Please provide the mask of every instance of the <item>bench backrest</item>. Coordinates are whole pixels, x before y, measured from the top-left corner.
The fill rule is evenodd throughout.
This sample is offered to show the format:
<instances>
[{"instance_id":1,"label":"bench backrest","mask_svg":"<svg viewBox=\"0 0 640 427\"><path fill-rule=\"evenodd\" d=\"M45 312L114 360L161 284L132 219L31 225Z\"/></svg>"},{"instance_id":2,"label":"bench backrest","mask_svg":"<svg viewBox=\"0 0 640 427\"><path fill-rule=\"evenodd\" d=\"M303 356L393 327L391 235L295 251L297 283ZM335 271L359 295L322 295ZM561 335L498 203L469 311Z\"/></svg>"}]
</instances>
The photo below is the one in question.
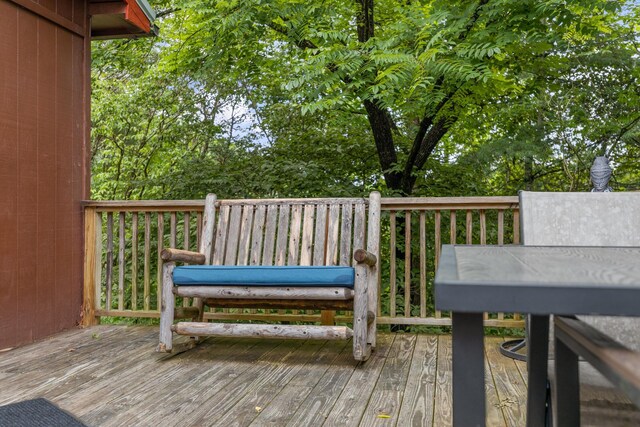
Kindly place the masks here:
<instances>
[{"instance_id":1,"label":"bench backrest","mask_svg":"<svg viewBox=\"0 0 640 427\"><path fill-rule=\"evenodd\" d=\"M358 198L308 199L292 199L216 200L215 195L208 195L206 201L200 250L205 255L208 265L256 265L331 266L336 265L353 266L353 251L360 248L368 250L377 255L379 251L379 224L368 224L367 211L370 203L369 199ZM379 221L379 197L375 197L373 211L377 210L377 221ZM367 232L369 227L377 229L373 232Z\"/></svg>"}]
</instances>

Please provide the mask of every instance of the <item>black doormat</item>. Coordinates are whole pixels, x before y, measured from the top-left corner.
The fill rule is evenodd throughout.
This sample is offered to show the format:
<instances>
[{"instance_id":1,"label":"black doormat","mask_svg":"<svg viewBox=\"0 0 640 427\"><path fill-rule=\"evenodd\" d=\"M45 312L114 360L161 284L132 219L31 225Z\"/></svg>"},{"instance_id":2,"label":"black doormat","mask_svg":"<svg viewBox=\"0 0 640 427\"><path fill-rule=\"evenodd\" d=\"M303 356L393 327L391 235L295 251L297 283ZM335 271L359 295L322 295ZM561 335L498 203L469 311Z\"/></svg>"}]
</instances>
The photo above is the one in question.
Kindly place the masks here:
<instances>
[{"instance_id":1,"label":"black doormat","mask_svg":"<svg viewBox=\"0 0 640 427\"><path fill-rule=\"evenodd\" d=\"M0 427L88 427L68 413L42 397L36 399L19 402L3 406L0 406Z\"/></svg>"}]
</instances>

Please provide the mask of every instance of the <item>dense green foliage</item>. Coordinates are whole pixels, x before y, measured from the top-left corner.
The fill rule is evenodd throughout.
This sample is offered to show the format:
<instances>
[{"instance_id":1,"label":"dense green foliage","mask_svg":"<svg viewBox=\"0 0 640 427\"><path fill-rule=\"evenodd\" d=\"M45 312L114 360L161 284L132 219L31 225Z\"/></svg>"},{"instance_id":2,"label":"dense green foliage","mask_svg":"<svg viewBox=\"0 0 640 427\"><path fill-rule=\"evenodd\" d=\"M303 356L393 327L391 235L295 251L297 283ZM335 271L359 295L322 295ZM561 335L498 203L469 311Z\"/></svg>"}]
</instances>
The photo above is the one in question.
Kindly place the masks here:
<instances>
[{"instance_id":1,"label":"dense green foliage","mask_svg":"<svg viewBox=\"0 0 640 427\"><path fill-rule=\"evenodd\" d=\"M199 198L211 190L221 197L309 196L363 194L375 188L390 193L443 196L509 194L523 188L583 191L589 189L588 170L595 155L608 153L615 169L613 187L618 190L639 188L637 159L640 154L640 81L639 52L640 7L634 1L582 0L506 0L401 2L378 0L308 2L277 0L163 0L152 5L161 12L159 38L93 43L92 170L93 198Z\"/></svg>"}]
</instances>

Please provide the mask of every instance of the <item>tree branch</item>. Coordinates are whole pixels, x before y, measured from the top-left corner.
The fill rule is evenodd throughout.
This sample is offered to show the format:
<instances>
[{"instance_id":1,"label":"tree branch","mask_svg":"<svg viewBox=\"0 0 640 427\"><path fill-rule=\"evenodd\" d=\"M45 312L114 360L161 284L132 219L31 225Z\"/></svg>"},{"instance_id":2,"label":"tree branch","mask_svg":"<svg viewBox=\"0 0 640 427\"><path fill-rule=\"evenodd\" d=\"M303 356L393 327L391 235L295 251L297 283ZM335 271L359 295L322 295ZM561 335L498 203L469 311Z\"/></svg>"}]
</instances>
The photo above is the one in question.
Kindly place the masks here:
<instances>
[{"instance_id":1,"label":"tree branch","mask_svg":"<svg viewBox=\"0 0 640 427\"><path fill-rule=\"evenodd\" d=\"M616 140L615 141L609 149L606 154L607 158L613 150L618 144L622 139L623 136L640 122L640 116L638 116L633 119L626 125L622 126L620 130L616 136Z\"/></svg>"},{"instance_id":2,"label":"tree branch","mask_svg":"<svg viewBox=\"0 0 640 427\"><path fill-rule=\"evenodd\" d=\"M311 41L307 39L298 39L296 40L292 40L297 47L303 50L308 49L317 49L318 47ZM289 32L287 27L283 25L274 22L270 22L266 24L266 25L273 30L279 33L288 37L289 39Z\"/></svg>"},{"instance_id":3,"label":"tree branch","mask_svg":"<svg viewBox=\"0 0 640 427\"><path fill-rule=\"evenodd\" d=\"M421 121L404 168L402 182L402 190L409 195L415 182L414 170L419 170L421 169L439 141L446 133L453 123L446 124L443 118L439 119L434 125L434 120L447 103L452 100L455 95L462 86L458 86L445 95L432 112L427 112ZM489 0L480 0L464 30L458 37L459 42L463 41L470 33L480 17L480 11L483 6L487 4ZM445 75L440 75L433 88L441 87L445 79ZM457 116L453 121L457 121Z\"/></svg>"},{"instance_id":4,"label":"tree branch","mask_svg":"<svg viewBox=\"0 0 640 427\"><path fill-rule=\"evenodd\" d=\"M181 8L171 8L169 9L157 12L156 15L156 19L166 16L181 10Z\"/></svg>"},{"instance_id":5,"label":"tree branch","mask_svg":"<svg viewBox=\"0 0 640 427\"><path fill-rule=\"evenodd\" d=\"M488 4L489 0L480 0L473 13L463 32L458 37L459 41L464 41L475 25L479 19L480 13L481 8L487 4Z\"/></svg>"}]
</instances>

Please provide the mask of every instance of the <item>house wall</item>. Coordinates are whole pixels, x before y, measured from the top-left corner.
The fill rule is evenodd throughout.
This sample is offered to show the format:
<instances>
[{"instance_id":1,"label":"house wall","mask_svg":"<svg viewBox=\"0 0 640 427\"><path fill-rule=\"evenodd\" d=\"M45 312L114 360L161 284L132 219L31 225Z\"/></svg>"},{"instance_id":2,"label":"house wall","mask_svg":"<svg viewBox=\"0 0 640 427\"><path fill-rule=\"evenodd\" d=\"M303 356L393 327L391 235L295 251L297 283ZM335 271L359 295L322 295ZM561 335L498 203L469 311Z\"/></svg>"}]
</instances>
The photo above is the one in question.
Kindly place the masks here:
<instances>
[{"instance_id":1,"label":"house wall","mask_svg":"<svg viewBox=\"0 0 640 427\"><path fill-rule=\"evenodd\" d=\"M0 0L0 350L30 342L76 325L80 319L82 295L83 230L81 201L88 197L89 105L88 60L89 44L86 0Z\"/></svg>"}]
</instances>

